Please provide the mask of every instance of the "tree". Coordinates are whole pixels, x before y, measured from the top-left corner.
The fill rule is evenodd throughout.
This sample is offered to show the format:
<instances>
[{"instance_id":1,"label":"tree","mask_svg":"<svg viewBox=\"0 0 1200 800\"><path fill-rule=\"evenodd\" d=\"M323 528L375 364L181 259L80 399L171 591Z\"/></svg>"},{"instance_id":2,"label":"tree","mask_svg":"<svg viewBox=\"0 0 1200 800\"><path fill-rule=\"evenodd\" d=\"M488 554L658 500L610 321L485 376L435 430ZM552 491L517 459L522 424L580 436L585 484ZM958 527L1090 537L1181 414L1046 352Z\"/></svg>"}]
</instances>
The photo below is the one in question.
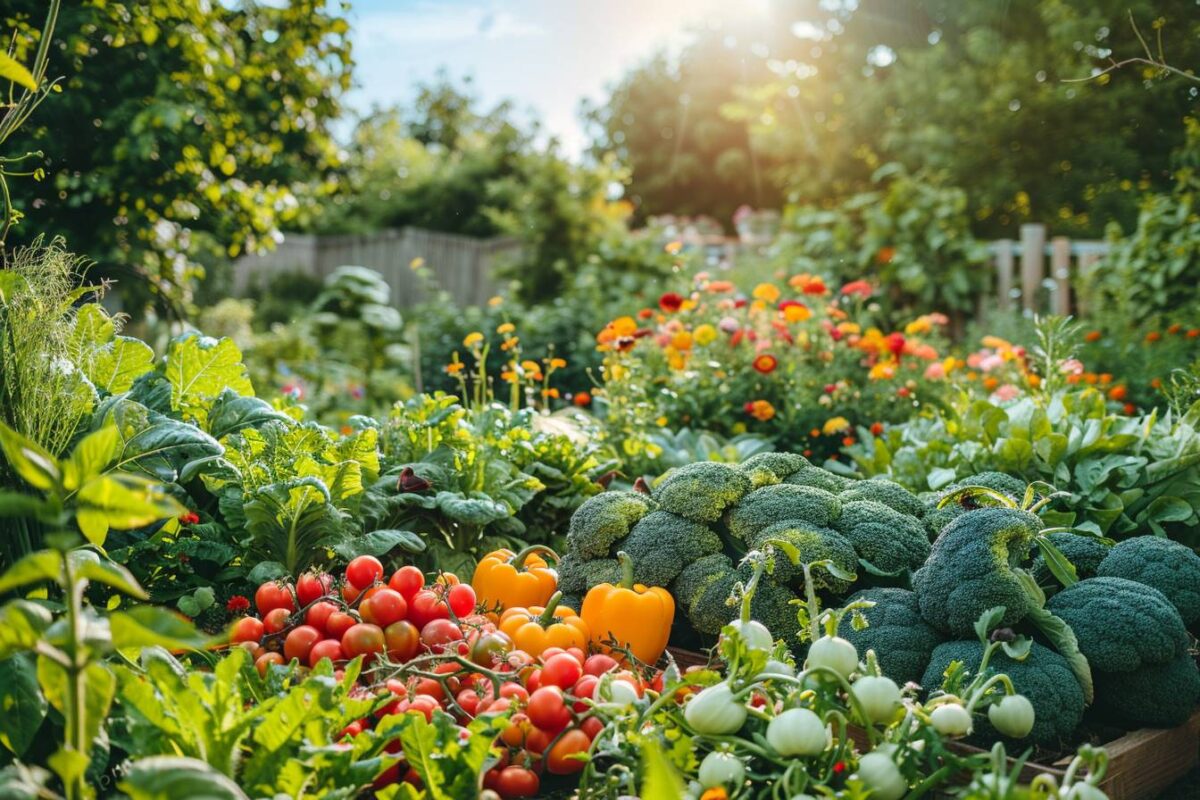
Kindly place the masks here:
<instances>
[{"instance_id":1,"label":"tree","mask_svg":"<svg viewBox=\"0 0 1200 800\"><path fill-rule=\"evenodd\" d=\"M350 47L345 3L334 0L294 0L280 7L250 2L209 3L204 0L131 0L120 4L88 0L64 7L56 30L49 75L65 74L62 93L46 100L10 148L44 151L46 180L15 185L14 203L26 216L17 234L28 240L40 232L64 236L71 247L96 259L101 274L122 279L126 303L146 290L172 308L186 303L202 265L269 246L281 227L319 213L320 199L334 188L339 153L328 127L341 111L341 96L350 86ZM44 12L44 0L10 0L0 20L30 33Z\"/></svg>"}]
</instances>

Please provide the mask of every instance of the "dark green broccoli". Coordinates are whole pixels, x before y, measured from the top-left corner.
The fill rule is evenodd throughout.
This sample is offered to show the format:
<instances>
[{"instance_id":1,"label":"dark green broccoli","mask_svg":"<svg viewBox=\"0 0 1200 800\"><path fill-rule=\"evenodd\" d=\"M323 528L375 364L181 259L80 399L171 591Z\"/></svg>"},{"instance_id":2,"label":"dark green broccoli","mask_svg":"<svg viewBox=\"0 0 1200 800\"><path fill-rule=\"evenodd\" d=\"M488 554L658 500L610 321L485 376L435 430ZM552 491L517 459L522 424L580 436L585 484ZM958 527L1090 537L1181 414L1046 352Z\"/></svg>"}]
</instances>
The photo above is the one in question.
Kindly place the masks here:
<instances>
[{"instance_id":1,"label":"dark green broccoli","mask_svg":"<svg viewBox=\"0 0 1200 800\"><path fill-rule=\"evenodd\" d=\"M857 481L835 474L815 465L810 465L801 468L790 475L785 479L785 483L822 489L831 493L836 494L848 488Z\"/></svg>"},{"instance_id":2,"label":"dark green broccoli","mask_svg":"<svg viewBox=\"0 0 1200 800\"><path fill-rule=\"evenodd\" d=\"M782 540L795 546L799 552L801 563L811 563L821 560L829 560L846 573L855 574L858 569L858 559L854 548L849 541L834 530L802 521L780 522L763 529L751 536L748 543L751 548L762 550L766 548L769 540ZM771 578L779 584L800 587L803 583L803 571L798 566L794 566L786 554L777 549ZM815 589L827 589L837 594L844 593L852 585L852 581L837 578L824 568L817 568L811 571Z\"/></svg>"},{"instance_id":3,"label":"dark green broccoli","mask_svg":"<svg viewBox=\"0 0 1200 800\"><path fill-rule=\"evenodd\" d=\"M1192 655L1185 654L1163 664L1147 666L1132 671L1112 673L1096 672L1096 708L1103 714L1131 727L1173 727L1184 723L1200 703L1200 672Z\"/></svg>"},{"instance_id":4,"label":"dark green broccoli","mask_svg":"<svg viewBox=\"0 0 1200 800\"><path fill-rule=\"evenodd\" d=\"M930 540L935 540L949 523L961 516L967 510L956 504L952 504L944 508L931 507L923 517L922 522Z\"/></svg>"},{"instance_id":5,"label":"dark green broccoli","mask_svg":"<svg viewBox=\"0 0 1200 800\"><path fill-rule=\"evenodd\" d=\"M1067 661L1055 651L1035 642L1028 656L1022 661L1012 660L1001 649L994 653L989 663L989 673L1008 675L1017 692L1027 697L1035 709L1035 719L1032 731L1021 743L1052 745L1068 740L1081 722L1085 705L1084 693ZM952 661L961 661L969 673L977 670L985 648L978 640L946 642L935 648L921 684L927 692L940 687L945 672ZM992 741L1000 737L986 719L976 716L977 740Z\"/></svg>"},{"instance_id":6,"label":"dark green broccoli","mask_svg":"<svg viewBox=\"0 0 1200 800\"><path fill-rule=\"evenodd\" d=\"M635 583L663 587L667 586L686 565L703 556L719 552L723 549L720 537L707 526L666 511L654 511L642 518L633 528L620 547L632 558Z\"/></svg>"},{"instance_id":7,"label":"dark green broccoli","mask_svg":"<svg viewBox=\"0 0 1200 800\"><path fill-rule=\"evenodd\" d=\"M698 462L670 470L653 489L653 496L663 509L698 522L714 522L720 519L726 508L737 502L752 489L751 480L745 473L736 467L721 462Z\"/></svg>"},{"instance_id":8,"label":"dark green broccoli","mask_svg":"<svg viewBox=\"0 0 1200 800\"><path fill-rule=\"evenodd\" d=\"M557 588L565 593L583 593L587 588L586 577L583 567L583 561L576 555L569 552L560 559L556 569L558 577Z\"/></svg>"},{"instance_id":9,"label":"dark green broccoli","mask_svg":"<svg viewBox=\"0 0 1200 800\"><path fill-rule=\"evenodd\" d=\"M740 603L730 602L735 587L739 582L744 586L748 584L753 571L746 565L723 575L706 585L703 590L687 607L689 621L698 632L710 635L716 635L740 614ZM757 586L750 605L751 618L764 624L776 638L784 638L793 642L799 629L796 607L791 602L798 598L795 593L764 576Z\"/></svg>"},{"instance_id":10,"label":"dark green broccoli","mask_svg":"<svg viewBox=\"0 0 1200 800\"><path fill-rule=\"evenodd\" d=\"M930 554L930 544L923 526L916 518L899 512L882 503L868 500L857 500L843 503L841 516L834 524L834 528L851 542L860 558L881 574L895 574L920 567Z\"/></svg>"},{"instance_id":11,"label":"dark green broccoli","mask_svg":"<svg viewBox=\"0 0 1200 800\"><path fill-rule=\"evenodd\" d=\"M670 588L677 607L687 609L692 603L710 584L734 571L734 565L730 558L722 553L718 553L702 557L684 567Z\"/></svg>"},{"instance_id":12,"label":"dark green broccoli","mask_svg":"<svg viewBox=\"0 0 1200 800\"><path fill-rule=\"evenodd\" d=\"M949 524L934 544L925 565L913 574L912 586L919 599L922 615L933 627L945 633L962 637L973 636L975 623L983 612L997 606L1006 607L1001 625L1011 626L1022 620L1036 605L1015 570L1028 558L1033 539L1041 529L1040 519L1033 514L1015 509L997 507L975 510L964 514Z\"/></svg>"},{"instance_id":13,"label":"dark green broccoli","mask_svg":"<svg viewBox=\"0 0 1200 800\"><path fill-rule=\"evenodd\" d=\"M865 657L867 650L874 650L880 667L885 675L901 685L910 682L919 683L936 647L945 639L921 617L919 603L915 594L904 588L866 588L847 599L846 604L861 600L875 602L874 606L860 612L870 625L858 631L847 621L839 629L839 635L854 644L860 655Z\"/></svg>"},{"instance_id":14,"label":"dark green broccoli","mask_svg":"<svg viewBox=\"0 0 1200 800\"><path fill-rule=\"evenodd\" d=\"M639 493L614 491L595 495L584 501L571 517L567 538L568 550L583 559L607 558L613 545L628 535L634 524L654 508L654 503L648 496Z\"/></svg>"},{"instance_id":15,"label":"dark green broccoli","mask_svg":"<svg viewBox=\"0 0 1200 800\"><path fill-rule=\"evenodd\" d=\"M1080 650L1093 670L1108 672L1137 670L1145 665L1159 664L1173 659L1186 652L1189 640L1186 629L1176 610L1161 593L1142 584L1121 578L1099 577L1081 581L1060 591L1048 601L1046 608L1072 628Z\"/></svg>"},{"instance_id":16,"label":"dark green broccoli","mask_svg":"<svg viewBox=\"0 0 1200 800\"><path fill-rule=\"evenodd\" d=\"M1093 537L1062 531L1048 534L1046 538L1074 565L1079 580L1094 577L1099 564L1107 555L1110 549L1108 545ZM1053 585L1057 587L1058 583L1046 565L1040 551L1034 558L1030 570L1036 580L1043 586Z\"/></svg>"},{"instance_id":17,"label":"dark green broccoli","mask_svg":"<svg viewBox=\"0 0 1200 800\"><path fill-rule=\"evenodd\" d=\"M741 541L748 541L757 532L771 525L786 521L802 521L821 526L827 526L841 514L841 504L833 494L817 488L787 484L778 484L764 487L751 492L727 512L725 519L729 532Z\"/></svg>"},{"instance_id":18,"label":"dark green broccoli","mask_svg":"<svg viewBox=\"0 0 1200 800\"><path fill-rule=\"evenodd\" d=\"M794 473L803 468L811 466L810 462L802 456L797 454L776 452L768 452L755 454L740 464L738 468L750 478L754 488L780 483Z\"/></svg>"},{"instance_id":19,"label":"dark green broccoli","mask_svg":"<svg viewBox=\"0 0 1200 800\"><path fill-rule=\"evenodd\" d=\"M943 492L943 496L959 489L967 487L980 487L990 489L1007 496L1016 501L1020 502L1023 498L1028 485L1020 479L1004 473L989 470L961 480L946 488Z\"/></svg>"},{"instance_id":20,"label":"dark green broccoli","mask_svg":"<svg viewBox=\"0 0 1200 800\"><path fill-rule=\"evenodd\" d=\"M884 479L877 478L857 482L840 493L839 498L844 504L851 501L874 501L889 507L902 514L919 519L925 515L926 508L919 498L896 482Z\"/></svg>"},{"instance_id":21,"label":"dark green broccoli","mask_svg":"<svg viewBox=\"0 0 1200 800\"><path fill-rule=\"evenodd\" d=\"M935 539L950 522L968 511L997 504L996 499L985 496L968 495L960 497L954 502L942 508L937 507L942 499L963 488L972 487L987 488L1009 497L1019 503L1023 498L1027 485L1019 479L1000 472L984 472L952 484L934 496L924 519L925 526L931 539Z\"/></svg>"},{"instance_id":22,"label":"dark green broccoli","mask_svg":"<svg viewBox=\"0 0 1200 800\"><path fill-rule=\"evenodd\" d=\"M1187 627L1200 620L1200 556L1186 546L1165 538L1147 535L1128 539L1115 545L1101 562L1096 571L1098 576L1127 578L1152 587L1163 593L1179 612Z\"/></svg>"},{"instance_id":23,"label":"dark green broccoli","mask_svg":"<svg viewBox=\"0 0 1200 800\"><path fill-rule=\"evenodd\" d=\"M566 593L564 592L559 602L559 607L568 608L574 611L578 614L581 610L583 598L583 594Z\"/></svg>"}]
</instances>

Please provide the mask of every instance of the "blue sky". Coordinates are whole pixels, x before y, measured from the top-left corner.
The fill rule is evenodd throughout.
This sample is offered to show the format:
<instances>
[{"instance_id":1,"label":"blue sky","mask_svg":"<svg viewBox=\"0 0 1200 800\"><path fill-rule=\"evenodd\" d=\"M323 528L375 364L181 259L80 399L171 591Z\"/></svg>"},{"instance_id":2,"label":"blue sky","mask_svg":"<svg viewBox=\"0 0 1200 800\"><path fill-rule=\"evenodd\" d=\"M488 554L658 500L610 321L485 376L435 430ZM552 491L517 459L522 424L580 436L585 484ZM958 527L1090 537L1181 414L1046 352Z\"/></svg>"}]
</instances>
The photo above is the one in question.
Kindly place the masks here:
<instances>
[{"instance_id":1,"label":"blue sky","mask_svg":"<svg viewBox=\"0 0 1200 800\"><path fill-rule=\"evenodd\" d=\"M581 98L603 99L605 87L619 79L625 71L651 55L659 47L676 48L687 39L687 30L706 23L718 10L730 8L727 0L466 0L353 0L352 20L358 87L349 99L353 107L363 111L375 104L387 105L409 99L415 82L431 78L444 65L453 77L472 76L477 93L488 106L506 97L538 117L549 132L559 138L568 154L579 154L587 142L577 116ZM744 2L749 14L764 5L767 0Z\"/></svg>"}]
</instances>

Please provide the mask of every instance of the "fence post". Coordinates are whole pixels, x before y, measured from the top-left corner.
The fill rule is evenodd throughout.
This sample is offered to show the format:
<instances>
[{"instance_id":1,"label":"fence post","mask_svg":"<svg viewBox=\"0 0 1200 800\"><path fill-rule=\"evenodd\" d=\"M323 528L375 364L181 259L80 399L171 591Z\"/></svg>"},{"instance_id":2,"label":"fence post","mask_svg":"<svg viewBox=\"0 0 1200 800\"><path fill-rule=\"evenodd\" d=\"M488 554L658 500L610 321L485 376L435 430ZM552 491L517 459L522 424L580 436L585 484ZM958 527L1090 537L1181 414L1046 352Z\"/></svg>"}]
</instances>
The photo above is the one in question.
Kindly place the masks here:
<instances>
[{"instance_id":1,"label":"fence post","mask_svg":"<svg viewBox=\"0 0 1200 800\"><path fill-rule=\"evenodd\" d=\"M1045 275L1044 255L1046 239L1046 230L1043 224L1024 224L1020 227L1021 243L1021 265L1022 307L1025 312L1036 312L1039 296L1039 291Z\"/></svg>"},{"instance_id":2,"label":"fence post","mask_svg":"<svg viewBox=\"0 0 1200 800\"><path fill-rule=\"evenodd\" d=\"M1014 271L1014 259L1013 242L1009 238L995 241L994 246L996 277L997 306L1001 312L1008 312L1012 305L1012 294Z\"/></svg>"},{"instance_id":3,"label":"fence post","mask_svg":"<svg viewBox=\"0 0 1200 800\"><path fill-rule=\"evenodd\" d=\"M1053 237L1051 244L1051 273L1054 284L1054 313L1063 316L1069 315L1071 311L1070 266L1071 250L1070 240L1063 236Z\"/></svg>"}]
</instances>

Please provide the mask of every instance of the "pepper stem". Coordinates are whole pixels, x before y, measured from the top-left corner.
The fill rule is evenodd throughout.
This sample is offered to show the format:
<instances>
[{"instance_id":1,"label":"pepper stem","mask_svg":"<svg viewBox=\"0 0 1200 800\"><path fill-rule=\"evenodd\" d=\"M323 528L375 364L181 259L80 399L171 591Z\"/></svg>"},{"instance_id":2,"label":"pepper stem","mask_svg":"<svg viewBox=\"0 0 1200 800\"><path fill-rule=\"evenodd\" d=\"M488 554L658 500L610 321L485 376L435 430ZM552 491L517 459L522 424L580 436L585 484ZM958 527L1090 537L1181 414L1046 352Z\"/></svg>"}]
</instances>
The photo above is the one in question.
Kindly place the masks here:
<instances>
[{"instance_id":1,"label":"pepper stem","mask_svg":"<svg viewBox=\"0 0 1200 800\"><path fill-rule=\"evenodd\" d=\"M633 561L625 551L618 551L617 557L621 570L621 579L619 585L620 588L629 589L633 589L634 585L633 572Z\"/></svg>"},{"instance_id":2,"label":"pepper stem","mask_svg":"<svg viewBox=\"0 0 1200 800\"><path fill-rule=\"evenodd\" d=\"M559 560L558 554L550 548L544 545L538 544L533 544L526 547L511 558L509 562L516 570L520 571L524 566L525 562L529 556L537 553L541 553L547 555L557 564Z\"/></svg>"},{"instance_id":3,"label":"pepper stem","mask_svg":"<svg viewBox=\"0 0 1200 800\"><path fill-rule=\"evenodd\" d=\"M562 598L562 591L556 591L549 599L542 613L538 618L539 627L546 628L553 622L555 616L554 614Z\"/></svg>"}]
</instances>

